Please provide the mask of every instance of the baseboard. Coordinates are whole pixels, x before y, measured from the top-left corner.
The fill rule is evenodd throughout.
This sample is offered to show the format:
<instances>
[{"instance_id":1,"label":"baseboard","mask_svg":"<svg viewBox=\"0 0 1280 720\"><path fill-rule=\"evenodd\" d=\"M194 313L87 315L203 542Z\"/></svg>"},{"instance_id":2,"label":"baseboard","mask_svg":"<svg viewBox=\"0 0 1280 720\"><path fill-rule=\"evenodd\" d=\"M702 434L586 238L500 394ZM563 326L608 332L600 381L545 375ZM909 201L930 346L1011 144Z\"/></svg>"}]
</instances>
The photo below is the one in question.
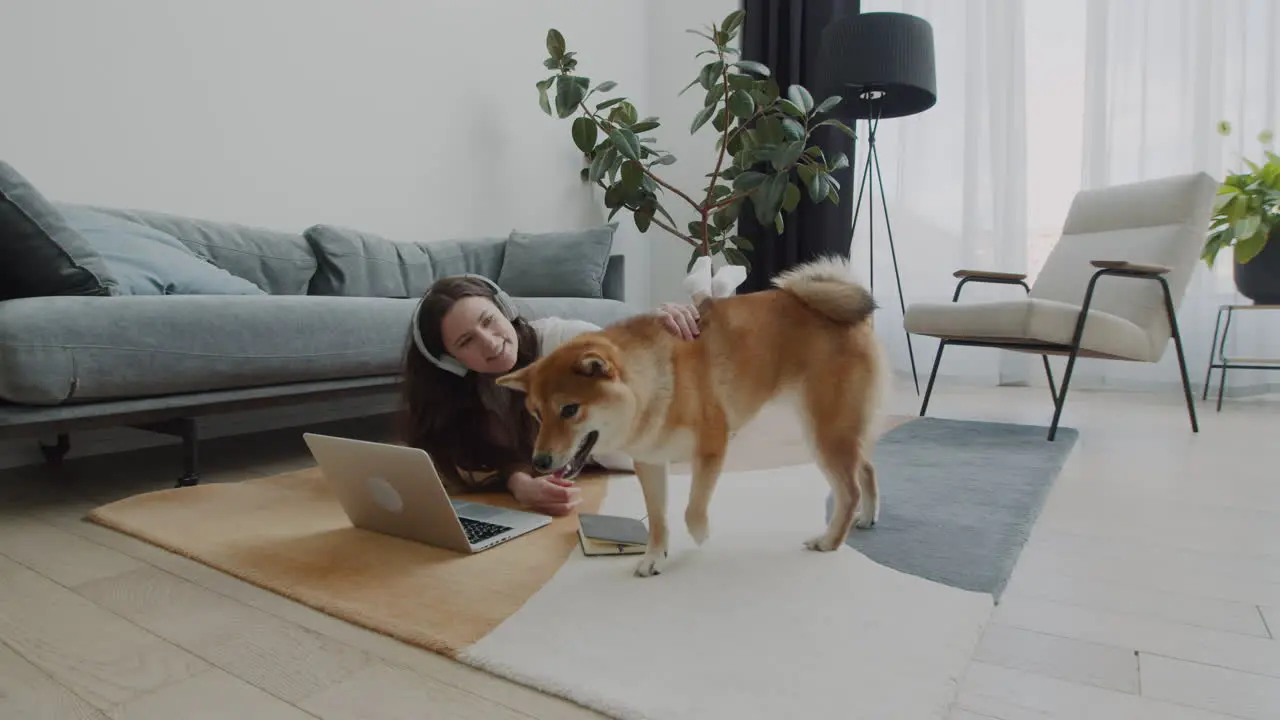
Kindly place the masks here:
<instances>
[{"instance_id":1,"label":"baseboard","mask_svg":"<svg viewBox=\"0 0 1280 720\"><path fill-rule=\"evenodd\" d=\"M398 398L394 393L374 396L320 401L303 404L214 415L199 419L199 431L202 439L250 434L391 413L398 408ZM72 433L71 449L66 458L86 457L181 443L178 438L122 427ZM38 442L53 443L54 437L0 441L0 469L10 469L43 463L44 459L38 447Z\"/></svg>"}]
</instances>

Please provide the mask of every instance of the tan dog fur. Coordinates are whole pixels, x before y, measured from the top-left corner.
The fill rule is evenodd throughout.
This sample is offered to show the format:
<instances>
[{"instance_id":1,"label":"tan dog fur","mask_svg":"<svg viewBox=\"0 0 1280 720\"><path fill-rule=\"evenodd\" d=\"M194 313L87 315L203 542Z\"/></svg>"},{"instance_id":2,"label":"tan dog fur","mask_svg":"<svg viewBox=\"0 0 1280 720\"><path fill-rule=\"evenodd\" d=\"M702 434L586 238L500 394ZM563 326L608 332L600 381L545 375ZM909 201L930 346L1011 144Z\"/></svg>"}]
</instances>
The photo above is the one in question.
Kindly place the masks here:
<instances>
[{"instance_id":1,"label":"tan dog fur","mask_svg":"<svg viewBox=\"0 0 1280 720\"><path fill-rule=\"evenodd\" d=\"M699 298L700 336L691 341L674 337L655 316L641 316L572 339L542 359L498 379L499 384L526 393L526 406L541 421L534 454L550 453L553 469L568 466L592 430L599 434L592 451L618 451L633 457L644 495L649 525L649 549L636 567L637 576L659 574L667 556L667 469L669 462L692 462L692 483L685 514L686 528L699 545L709 536L708 509L730 438L773 399L792 398L817 460L833 490L835 509L826 530L804 543L811 550L830 551L840 548L854 524L863 529L876 523L879 507L877 478L869 458L883 388L885 362L870 319L876 305L867 291L853 280L846 260L826 259L804 265L778 276L768 291L718 299Z\"/></svg>"}]
</instances>

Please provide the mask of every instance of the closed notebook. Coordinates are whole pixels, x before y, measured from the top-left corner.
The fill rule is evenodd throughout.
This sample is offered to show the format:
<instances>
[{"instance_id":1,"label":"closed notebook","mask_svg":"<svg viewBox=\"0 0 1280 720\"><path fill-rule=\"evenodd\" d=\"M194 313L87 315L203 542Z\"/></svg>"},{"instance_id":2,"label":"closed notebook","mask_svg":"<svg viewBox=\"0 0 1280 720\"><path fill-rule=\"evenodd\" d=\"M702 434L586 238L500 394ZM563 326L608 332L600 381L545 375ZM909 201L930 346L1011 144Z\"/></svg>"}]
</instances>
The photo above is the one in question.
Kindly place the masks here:
<instances>
[{"instance_id":1,"label":"closed notebook","mask_svg":"<svg viewBox=\"0 0 1280 720\"><path fill-rule=\"evenodd\" d=\"M596 514L579 514L579 539L584 555L607 555L643 554L647 548L648 530L644 523L634 518Z\"/></svg>"}]
</instances>

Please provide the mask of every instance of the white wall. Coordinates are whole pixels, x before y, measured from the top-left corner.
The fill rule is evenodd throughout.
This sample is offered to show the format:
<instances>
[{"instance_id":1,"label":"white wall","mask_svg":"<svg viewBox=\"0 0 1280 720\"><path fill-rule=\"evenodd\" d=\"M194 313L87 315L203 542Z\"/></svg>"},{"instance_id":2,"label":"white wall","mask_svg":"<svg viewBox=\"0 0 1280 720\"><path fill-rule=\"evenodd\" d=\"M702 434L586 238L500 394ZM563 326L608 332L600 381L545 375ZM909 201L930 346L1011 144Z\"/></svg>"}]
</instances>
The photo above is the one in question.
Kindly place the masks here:
<instances>
[{"instance_id":1,"label":"white wall","mask_svg":"<svg viewBox=\"0 0 1280 720\"><path fill-rule=\"evenodd\" d=\"M550 73L542 67L547 27L559 28L592 77L611 78L643 109L648 99L647 9L643 2L584 0L219 0L3 0L0 4L0 67L7 68L0 124L0 155L53 199L159 210L298 231L316 222L341 223L399 239L434 239L583 226L603 222L602 202L577 179L581 156L571 143L568 120L550 119L539 110L534 83ZM628 297L644 307L650 304L649 238L642 238L626 217L615 247L628 256ZM77 435L74 454L171 441L125 430ZM317 417L318 409L342 416L346 406L225 418L228 432ZM0 443L0 467L35 460L32 442Z\"/></svg>"}]
</instances>

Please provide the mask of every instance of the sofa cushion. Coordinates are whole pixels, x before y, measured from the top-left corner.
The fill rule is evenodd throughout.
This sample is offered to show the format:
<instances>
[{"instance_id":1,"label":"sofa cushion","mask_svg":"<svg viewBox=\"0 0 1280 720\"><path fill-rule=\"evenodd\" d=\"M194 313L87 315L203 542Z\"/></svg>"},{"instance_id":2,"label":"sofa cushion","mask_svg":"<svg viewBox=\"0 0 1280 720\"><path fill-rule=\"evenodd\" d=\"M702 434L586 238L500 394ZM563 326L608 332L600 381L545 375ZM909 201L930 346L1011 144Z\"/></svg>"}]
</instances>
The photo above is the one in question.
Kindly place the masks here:
<instances>
[{"instance_id":1,"label":"sofa cushion","mask_svg":"<svg viewBox=\"0 0 1280 720\"><path fill-rule=\"evenodd\" d=\"M498 281L499 285L512 295L526 297L579 297L602 298L604 277L618 224L611 223L604 226L579 230L534 234L518 232L511 232Z\"/></svg>"},{"instance_id":2,"label":"sofa cushion","mask_svg":"<svg viewBox=\"0 0 1280 720\"><path fill-rule=\"evenodd\" d=\"M909 306L904 321L905 330L910 333L950 339L995 340L1008 342L1017 340L1070 345L1073 338L1081 306L1050 300L1031 298L1020 300L981 302L915 303ZM1086 319L1080 348L1096 353L1135 360L1150 360L1151 350L1146 334L1129 320L1103 311L1091 309Z\"/></svg>"},{"instance_id":3,"label":"sofa cushion","mask_svg":"<svg viewBox=\"0 0 1280 720\"><path fill-rule=\"evenodd\" d=\"M114 295L165 295L169 294L244 295L265 295L262 289L198 256L192 250L172 236L156 229L83 207L54 203L69 225L87 240L92 249L102 256L109 271L117 283L113 290Z\"/></svg>"},{"instance_id":4,"label":"sofa cushion","mask_svg":"<svg viewBox=\"0 0 1280 720\"><path fill-rule=\"evenodd\" d=\"M305 238L300 234L266 229L236 223L208 220L157 212L94 206L85 207L160 230L176 238L201 257L274 295L306 295L310 280L317 267L316 258Z\"/></svg>"},{"instance_id":5,"label":"sofa cushion","mask_svg":"<svg viewBox=\"0 0 1280 720\"><path fill-rule=\"evenodd\" d=\"M393 297L416 298L424 294L439 276L474 273L496 280L503 263L506 238L487 238L426 242L395 241L376 234L333 225L319 224L308 228L304 233L320 264L308 291L315 295L337 295L367 297Z\"/></svg>"},{"instance_id":6,"label":"sofa cushion","mask_svg":"<svg viewBox=\"0 0 1280 720\"><path fill-rule=\"evenodd\" d=\"M0 161L0 300L56 295L110 295L114 282L103 259L80 234L75 231L41 192L8 163Z\"/></svg>"},{"instance_id":7,"label":"sofa cushion","mask_svg":"<svg viewBox=\"0 0 1280 720\"><path fill-rule=\"evenodd\" d=\"M176 296L72 297L18 299L0 303L0 400L35 405L52 405L398 373L408 338L408 328L417 299L304 296ZM522 310L531 320L557 313L606 325L634 312L623 303L608 300L542 298L525 301Z\"/></svg>"}]
</instances>

